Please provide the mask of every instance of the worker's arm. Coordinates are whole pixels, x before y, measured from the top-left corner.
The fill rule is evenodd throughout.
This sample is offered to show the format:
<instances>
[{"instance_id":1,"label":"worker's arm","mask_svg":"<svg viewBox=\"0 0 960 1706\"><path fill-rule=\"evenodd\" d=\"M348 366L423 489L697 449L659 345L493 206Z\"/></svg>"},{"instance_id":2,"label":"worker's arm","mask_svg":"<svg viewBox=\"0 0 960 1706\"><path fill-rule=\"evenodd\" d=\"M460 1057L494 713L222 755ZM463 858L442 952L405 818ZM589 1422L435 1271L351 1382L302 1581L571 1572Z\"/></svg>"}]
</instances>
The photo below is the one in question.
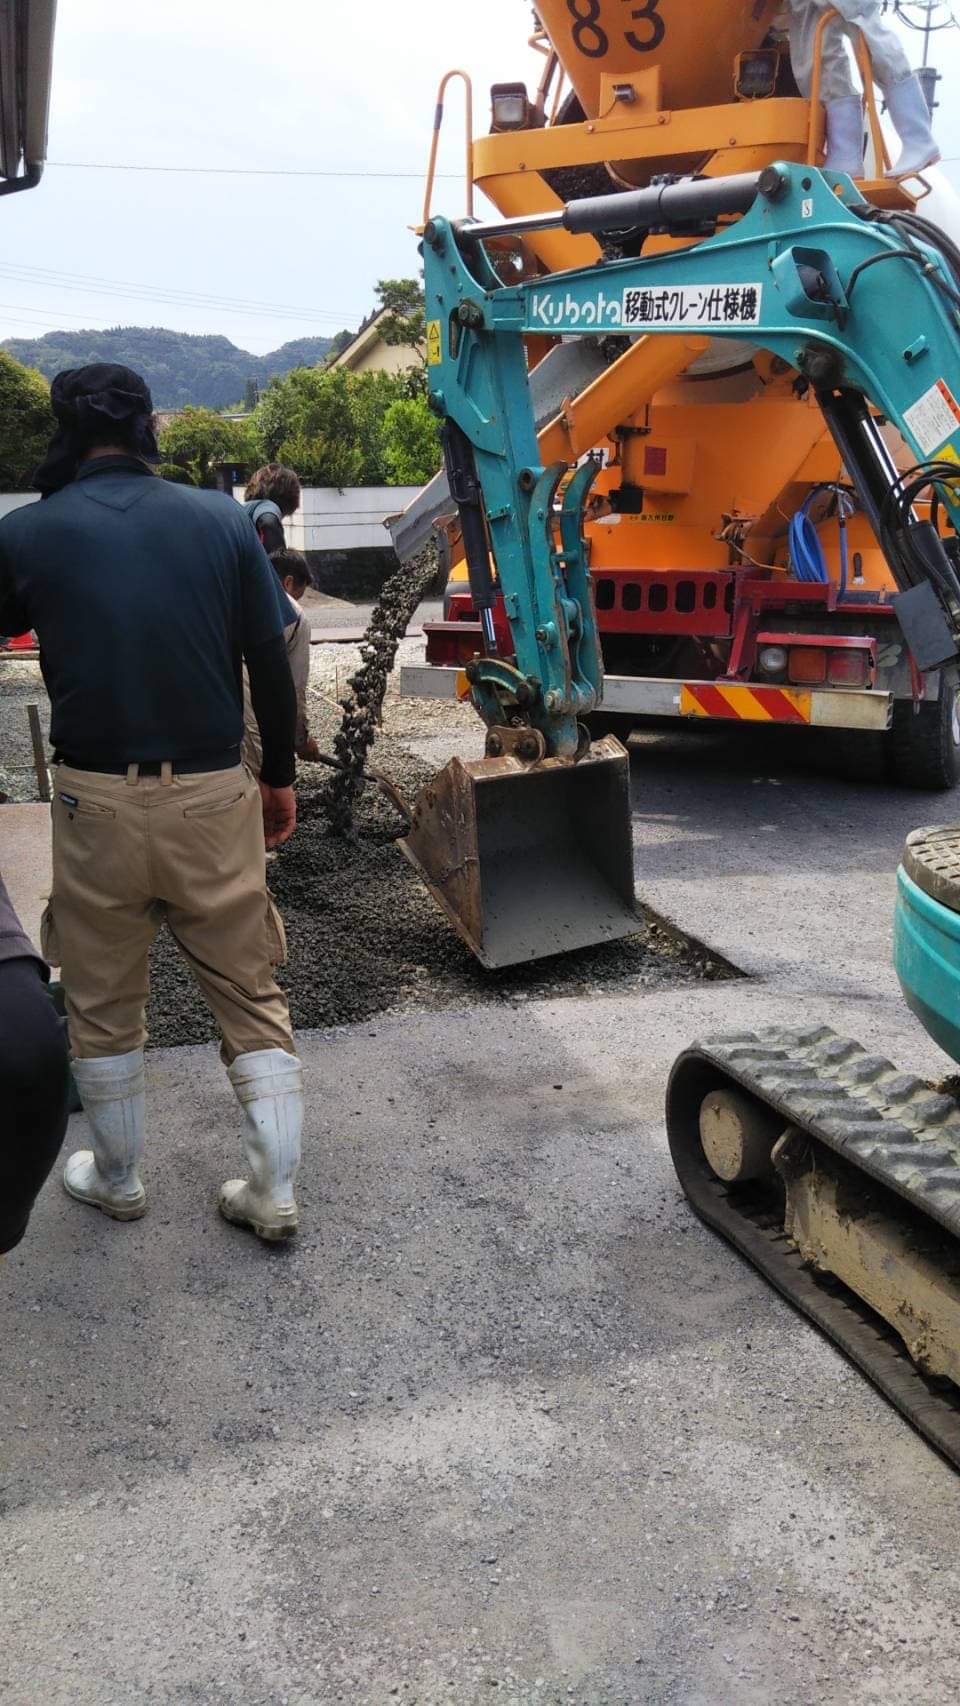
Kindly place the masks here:
<instances>
[{"instance_id":1,"label":"worker's arm","mask_svg":"<svg viewBox=\"0 0 960 1706\"><path fill-rule=\"evenodd\" d=\"M292 834L296 820L295 798L292 785L295 773L294 741L296 726L296 698L283 634L251 650L246 659L253 707L262 742L262 758L259 782L263 804L265 841L268 849L280 845Z\"/></svg>"},{"instance_id":2,"label":"worker's arm","mask_svg":"<svg viewBox=\"0 0 960 1706\"><path fill-rule=\"evenodd\" d=\"M257 533L261 543L268 555L283 548L286 544L282 521L278 516L266 512L257 518L255 525Z\"/></svg>"},{"instance_id":3,"label":"worker's arm","mask_svg":"<svg viewBox=\"0 0 960 1706\"><path fill-rule=\"evenodd\" d=\"M291 787L295 776L295 744L297 713L296 695L283 634L251 649L246 658L252 706L260 732L262 748L261 780L273 787Z\"/></svg>"},{"instance_id":4,"label":"worker's arm","mask_svg":"<svg viewBox=\"0 0 960 1706\"><path fill-rule=\"evenodd\" d=\"M265 840L269 849L288 839L295 825L296 811L292 785L295 773L296 696L289 664L284 633L288 604L269 562L252 528L247 527L241 554L242 648L250 685L250 695L262 742L262 761L259 781L263 803Z\"/></svg>"},{"instance_id":5,"label":"worker's arm","mask_svg":"<svg viewBox=\"0 0 960 1706\"><path fill-rule=\"evenodd\" d=\"M13 572L3 547L2 530L0 530L0 635L18 635L29 630L32 626L26 601L21 592L16 586Z\"/></svg>"}]
</instances>

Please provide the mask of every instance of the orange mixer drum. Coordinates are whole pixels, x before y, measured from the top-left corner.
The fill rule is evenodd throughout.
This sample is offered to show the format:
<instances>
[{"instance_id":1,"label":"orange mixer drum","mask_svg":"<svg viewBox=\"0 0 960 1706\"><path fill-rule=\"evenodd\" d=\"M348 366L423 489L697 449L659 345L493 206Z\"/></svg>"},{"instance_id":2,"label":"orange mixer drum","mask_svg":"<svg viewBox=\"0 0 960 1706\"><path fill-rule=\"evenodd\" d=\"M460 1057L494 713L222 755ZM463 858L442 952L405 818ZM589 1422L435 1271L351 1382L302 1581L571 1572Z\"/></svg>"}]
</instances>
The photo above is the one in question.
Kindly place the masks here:
<instances>
[{"instance_id":1,"label":"orange mixer drum","mask_svg":"<svg viewBox=\"0 0 960 1706\"><path fill-rule=\"evenodd\" d=\"M603 74L624 76L656 65L661 69L663 106L670 110L708 106L732 100L735 56L759 45L784 0L537 0L536 10L588 118L599 111L600 79Z\"/></svg>"}]
</instances>

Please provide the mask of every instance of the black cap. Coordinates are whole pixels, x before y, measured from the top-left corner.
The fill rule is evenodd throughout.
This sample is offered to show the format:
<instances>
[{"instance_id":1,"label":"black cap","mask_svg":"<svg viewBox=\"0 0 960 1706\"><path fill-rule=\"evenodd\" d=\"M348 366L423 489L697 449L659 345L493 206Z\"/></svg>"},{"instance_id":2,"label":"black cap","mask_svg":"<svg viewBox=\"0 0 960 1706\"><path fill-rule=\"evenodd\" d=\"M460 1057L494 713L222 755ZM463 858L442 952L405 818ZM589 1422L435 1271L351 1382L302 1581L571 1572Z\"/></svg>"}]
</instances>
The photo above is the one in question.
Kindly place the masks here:
<instances>
[{"instance_id":1,"label":"black cap","mask_svg":"<svg viewBox=\"0 0 960 1706\"><path fill-rule=\"evenodd\" d=\"M148 460L159 455L153 427L153 404L148 385L138 373L122 365L98 363L61 372L52 381L50 399L53 413L60 424L49 445L45 459L36 472L33 483L45 496L60 489L74 478L80 461L92 443L103 442L112 424L116 425L124 442L131 443L131 453Z\"/></svg>"}]
</instances>

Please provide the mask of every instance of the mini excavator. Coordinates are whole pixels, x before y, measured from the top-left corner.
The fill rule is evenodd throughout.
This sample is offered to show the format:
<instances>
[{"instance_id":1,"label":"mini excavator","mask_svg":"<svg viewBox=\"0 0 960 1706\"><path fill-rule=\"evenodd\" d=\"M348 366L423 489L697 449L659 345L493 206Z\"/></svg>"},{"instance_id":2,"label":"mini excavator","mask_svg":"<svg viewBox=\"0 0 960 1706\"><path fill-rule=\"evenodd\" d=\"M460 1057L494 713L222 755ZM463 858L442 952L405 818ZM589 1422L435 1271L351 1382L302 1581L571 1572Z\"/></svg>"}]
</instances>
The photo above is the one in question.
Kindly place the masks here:
<instances>
[{"instance_id":1,"label":"mini excavator","mask_svg":"<svg viewBox=\"0 0 960 1706\"><path fill-rule=\"evenodd\" d=\"M541 332L566 341L600 333L645 346L664 375L680 369L704 338L745 341L787 365L816 402L898 588L894 610L915 667L956 680L960 628L960 252L940 229L915 214L868 204L851 179L788 161L731 177L683 177L494 222L430 220L423 236L430 402L442 420L447 477L457 505L483 650L466 667L470 699L486 726L486 757L469 765L454 759L420 795L404 848L449 917L485 964L496 966L622 935L636 928L627 754L613 735L592 743L583 721L602 701L603 669L583 534L583 507L599 463L541 465L523 339ZM822 1027L731 1036L686 1049L671 1073L666 1115L674 1164L694 1208L839 1343L933 1442L960 1466L960 1109L953 1100ZM907 1002L948 1054L960 1061L960 831L930 830L910 837L899 876L895 960ZM619 233L626 257L519 282L504 281L504 244L548 226L574 233ZM890 422L916 463L900 472L880 430Z\"/></svg>"}]
</instances>

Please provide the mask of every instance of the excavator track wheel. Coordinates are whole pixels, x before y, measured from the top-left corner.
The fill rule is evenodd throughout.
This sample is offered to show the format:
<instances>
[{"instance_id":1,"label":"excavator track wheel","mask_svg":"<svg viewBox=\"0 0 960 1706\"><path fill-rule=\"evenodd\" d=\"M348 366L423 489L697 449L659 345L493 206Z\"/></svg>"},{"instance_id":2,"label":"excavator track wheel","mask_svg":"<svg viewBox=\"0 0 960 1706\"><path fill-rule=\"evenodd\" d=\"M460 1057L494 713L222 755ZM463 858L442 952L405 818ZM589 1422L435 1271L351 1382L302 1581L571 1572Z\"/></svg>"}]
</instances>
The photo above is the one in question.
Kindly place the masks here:
<instances>
[{"instance_id":1,"label":"excavator track wheel","mask_svg":"<svg viewBox=\"0 0 960 1706\"><path fill-rule=\"evenodd\" d=\"M771 1150L782 1129L782 1124L773 1113L742 1092L725 1088L711 1090L702 1100L699 1115L699 1133L704 1154L713 1173L724 1183L738 1183L763 1177L772 1171Z\"/></svg>"}]
</instances>

